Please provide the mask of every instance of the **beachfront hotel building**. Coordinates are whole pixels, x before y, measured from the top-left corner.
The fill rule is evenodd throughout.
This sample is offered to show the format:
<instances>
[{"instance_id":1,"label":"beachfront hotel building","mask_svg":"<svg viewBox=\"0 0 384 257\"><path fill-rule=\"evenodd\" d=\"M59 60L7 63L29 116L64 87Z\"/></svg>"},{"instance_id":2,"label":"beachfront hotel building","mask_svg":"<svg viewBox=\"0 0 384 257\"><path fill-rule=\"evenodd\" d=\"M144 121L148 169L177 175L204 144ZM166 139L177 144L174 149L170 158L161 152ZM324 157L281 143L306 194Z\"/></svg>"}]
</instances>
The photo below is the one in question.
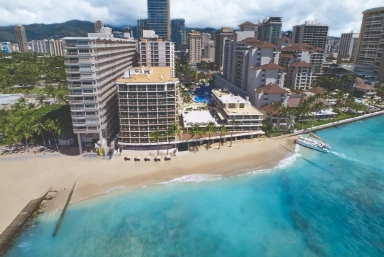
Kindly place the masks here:
<instances>
[{"instance_id":1,"label":"beachfront hotel building","mask_svg":"<svg viewBox=\"0 0 384 257\"><path fill-rule=\"evenodd\" d=\"M189 33L189 63L192 64L196 64L201 62L202 52L202 36L200 32L196 31L191 31L193 32Z\"/></svg>"},{"instance_id":2,"label":"beachfront hotel building","mask_svg":"<svg viewBox=\"0 0 384 257\"><path fill-rule=\"evenodd\" d=\"M262 126L263 114L257 109L248 101L248 97L243 97L231 93L226 90L216 89L212 89L212 98L216 106L215 109L217 117L218 124L226 126L228 131L240 131L244 132L249 131L260 131ZM231 125L231 121L235 121L235 126Z\"/></svg>"},{"instance_id":3,"label":"beachfront hotel building","mask_svg":"<svg viewBox=\"0 0 384 257\"><path fill-rule=\"evenodd\" d=\"M170 67L171 77L175 77L175 69L174 42L164 41L160 38L152 37L145 38L141 38L141 42L140 40L139 45L140 60L141 66L152 67ZM146 31L144 31L144 35L147 35Z\"/></svg>"},{"instance_id":4,"label":"beachfront hotel building","mask_svg":"<svg viewBox=\"0 0 384 257\"><path fill-rule=\"evenodd\" d=\"M352 61L356 61L358 45L359 45L360 34L358 33L354 33L350 32L352 33L345 33L341 34L341 36L338 54L337 59L337 63L341 63L344 60Z\"/></svg>"},{"instance_id":5,"label":"beachfront hotel building","mask_svg":"<svg viewBox=\"0 0 384 257\"><path fill-rule=\"evenodd\" d=\"M15 31L16 39L18 46L20 52L28 52L27 38L26 37L25 27L21 25L16 25L15 27Z\"/></svg>"},{"instance_id":6,"label":"beachfront hotel building","mask_svg":"<svg viewBox=\"0 0 384 257\"><path fill-rule=\"evenodd\" d=\"M304 24L293 26L292 35L293 43L306 43L314 47L319 47L317 48L325 49L328 37L328 31L329 27L328 25L320 24L319 22L315 21L306 21Z\"/></svg>"},{"instance_id":7,"label":"beachfront hotel building","mask_svg":"<svg viewBox=\"0 0 384 257\"><path fill-rule=\"evenodd\" d=\"M101 33L89 33L87 37L67 37L63 39L64 43L64 54L67 79L67 84L69 89L70 107L74 133L78 135L79 142L91 142L95 139L111 139L118 130L118 120L116 79L122 76L126 70L131 68L136 49L136 42L131 40L114 38L111 33L111 29L103 27Z\"/></svg>"},{"instance_id":8,"label":"beachfront hotel building","mask_svg":"<svg viewBox=\"0 0 384 257\"><path fill-rule=\"evenodd\" d=\"M117 80L118 96L118 108L120 123L120 132L118 138L118 144L125 150L156 149L156 142L151 142L150 135L151 132L158 131L164 135L170 125L179 123L178 114L178 79L171 76L171 72L170 67L140 67L136 68L132 68ZM176 137L163 137L159 140L161 145L166 145L170 141L175 141Z\"/></svg>"}]
</instances>

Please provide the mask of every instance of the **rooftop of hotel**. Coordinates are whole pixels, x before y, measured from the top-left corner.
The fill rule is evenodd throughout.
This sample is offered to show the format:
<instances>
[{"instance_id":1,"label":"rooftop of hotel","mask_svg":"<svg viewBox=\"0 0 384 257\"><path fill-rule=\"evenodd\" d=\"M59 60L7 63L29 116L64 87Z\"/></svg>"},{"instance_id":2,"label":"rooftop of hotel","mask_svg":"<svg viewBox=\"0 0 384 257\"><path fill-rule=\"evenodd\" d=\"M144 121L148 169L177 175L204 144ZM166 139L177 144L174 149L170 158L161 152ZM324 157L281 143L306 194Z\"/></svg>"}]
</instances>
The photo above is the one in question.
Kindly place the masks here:
<instances>
[{"instance_id":1,"label":"rooftop of hotel","mask_svg":"<svg viewBox=\"0 0 384 257\"><path fill-rule=\"evenodd\" d=\"M223 108L223 111L227 113L227 115L262 115L262 114L259 110L254 107L246 100L240 96L237 96L227 92L220 91L216 89L212 89L212 94L213 94L225 104L243 104L244 108L238 108L240 107L232 108ZM219 114L218 108L215 109L217 110Z\"/></svg>"},{"instance_id":2,"label":"rooftop of hotel","mask_svg":"<svg viewBox=\"0 0 384 257\"><path fill-rule=\"evenodd\" d=\"M242 103L246 104L247 102L245 99L240 96L237 96L227 92L220 91L216 89L213 89L212 92L215 95L224 103Z\"/></svg>"},{"instance_id":3,"label":"rooftop of hotel","mask_svg":"<svg viewBox=\"0 0 384 257\"><path fill-rule=\"evenodd\" d=\"M202 126L206 126L209 122L213 122L217 127L218 125L214 117L213 118L211 114L209 111L205 110L200 110L202 111L185 111L183 114L184 125L186 128L190 128L191 127L195 124L198 124Z\"/></svg>"},{"instance_id":4,"label":"rooftop of hotel","mask_svg":"<svg viewBox=\"0 0 384 257\"><path fill-rule=\"evenodd\" d=\"M0 94L0 105L6 105L16 103L20 98L24 97L24 95L20 93L16 93L18 94Z\"/></svg>"},{"instance_id":5,"label":"rooftop of hotel","mask_svg":"<svg viewBox=\"0 0 384 257\"><path fill-rule=\"evenodd\" d=\"M127 73L116 81L119 83L159 83L176 82L179 80L178 79L171 76L171 68L169 67L135 67L130 69L129 73Z\"/></svg>"}]
</instances>

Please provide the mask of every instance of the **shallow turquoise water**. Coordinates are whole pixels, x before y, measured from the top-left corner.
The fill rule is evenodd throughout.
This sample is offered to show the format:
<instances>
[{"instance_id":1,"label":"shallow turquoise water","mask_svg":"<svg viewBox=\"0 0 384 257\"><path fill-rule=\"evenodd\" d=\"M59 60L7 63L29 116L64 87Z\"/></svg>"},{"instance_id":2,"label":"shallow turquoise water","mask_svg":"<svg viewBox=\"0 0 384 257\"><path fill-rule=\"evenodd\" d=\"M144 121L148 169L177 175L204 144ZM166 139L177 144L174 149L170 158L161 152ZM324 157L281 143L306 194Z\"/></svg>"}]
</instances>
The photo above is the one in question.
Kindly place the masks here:
<instances>
[{"instance_id":1,"label":"shallow turquoise water","mask_svg":"<svg viewBox=\"0 0 384 257\"><path fill-rule=\"evenodd\" d=\"M37 256L192 256L376 256L384 256L384 116L372 119L319 132L318 135L326 139L332 146L332 153L326 154L300 149L300 156L292 157L283 163L288 163L296 158L292 165L262 172L255 172L240 176L224 179L213 178L197 183L174 182L125 193L114 193L70 206L56 239L51 236L59 214L40 216L37 225L23 233L6 256L10 257ZM190 176L188 180L205 178Z\"/></svg>"}]
</instances>

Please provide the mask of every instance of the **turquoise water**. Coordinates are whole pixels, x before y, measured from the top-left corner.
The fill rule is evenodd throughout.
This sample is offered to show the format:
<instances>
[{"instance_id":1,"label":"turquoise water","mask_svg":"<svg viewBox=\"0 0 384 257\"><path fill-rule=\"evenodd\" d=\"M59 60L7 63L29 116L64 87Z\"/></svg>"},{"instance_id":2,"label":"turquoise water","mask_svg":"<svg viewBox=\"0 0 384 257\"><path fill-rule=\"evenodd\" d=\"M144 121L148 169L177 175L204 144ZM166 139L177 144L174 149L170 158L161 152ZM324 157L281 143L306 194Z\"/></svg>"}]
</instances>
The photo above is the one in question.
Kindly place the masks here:
<instances>
[{"instance_id":1,"label":"turquoise water","mask_svg":"<svg viewBox=\"0 0 384 257\"><path fill-rule=\"evenodd\" d=\"M210 96L203 96L199 95L194 98L196 102L201 103L208 103L206 104L212 103L212 100Z\"/></svg>"},{"instance_id":2,"label":"turquoise water","mask_svg":"<svg viewBox=\"0 0 384 257\"><path fill-rule=\"evenodd\" d=\"M36 225L23 233L6 256L28 257L47 256L57 257L62 256L213 256L367 256L384 256L384 116L319 132L318 135L326 139L332 146L332 153L324 154L300 148L298 154L286 160L276 169L256 172L230 178L221 178L205 176L189 176L166 184L158 185L128 193L114 193L76 204L71 204L56 238L51 237L59 214L43 215L38 218ZM186 183L192 180L200 182Z\"/></svg>"}]
</instances>

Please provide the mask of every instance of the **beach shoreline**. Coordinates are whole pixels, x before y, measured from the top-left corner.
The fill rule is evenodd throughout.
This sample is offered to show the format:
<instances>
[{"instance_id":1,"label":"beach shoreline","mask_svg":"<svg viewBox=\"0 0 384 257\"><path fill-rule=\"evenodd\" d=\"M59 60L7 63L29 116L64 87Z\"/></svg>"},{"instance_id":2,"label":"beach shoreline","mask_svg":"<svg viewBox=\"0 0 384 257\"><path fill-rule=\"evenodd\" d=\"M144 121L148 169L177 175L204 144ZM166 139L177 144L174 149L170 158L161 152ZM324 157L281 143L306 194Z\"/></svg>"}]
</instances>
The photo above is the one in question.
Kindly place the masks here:
<instances>
[{"instance_id":1,"label":"beach shoreline","mask_svg":"<svg viewBox=\"0 0 384 257\"><path fill-rule=\"evenodd\" d=\"M117 190L132 190L162 183L189 176L215 176L228 177L259 170L265 170L275 168L283 160L293 155L285 147L294 152L295 146L294 137L277 140L268 139L261 141L255 140L243 140L234 142L233 147L223 146L218 150L218 144L213 145L209 150L201 150L197 152L191 152L186 156L173 157L171 161L166 162L162 160L157 163L153 161L145 162L124 161L124 156L130 155L123 152L122 156L114 156L111 161L96 159L89 159L78 156L28 160L1 163L2 168L1 175L3 179L0 182L0 204L7 207L0 217L0 229L1 233L8 226L30 200L40 197L51 187L53 191L50 195L53 199L43 202L43 210L48 213L57 211L63 208L73 183L77 180L77 185L72 197L71 203L83 201Z\"/></svg>"}]
</instances>

